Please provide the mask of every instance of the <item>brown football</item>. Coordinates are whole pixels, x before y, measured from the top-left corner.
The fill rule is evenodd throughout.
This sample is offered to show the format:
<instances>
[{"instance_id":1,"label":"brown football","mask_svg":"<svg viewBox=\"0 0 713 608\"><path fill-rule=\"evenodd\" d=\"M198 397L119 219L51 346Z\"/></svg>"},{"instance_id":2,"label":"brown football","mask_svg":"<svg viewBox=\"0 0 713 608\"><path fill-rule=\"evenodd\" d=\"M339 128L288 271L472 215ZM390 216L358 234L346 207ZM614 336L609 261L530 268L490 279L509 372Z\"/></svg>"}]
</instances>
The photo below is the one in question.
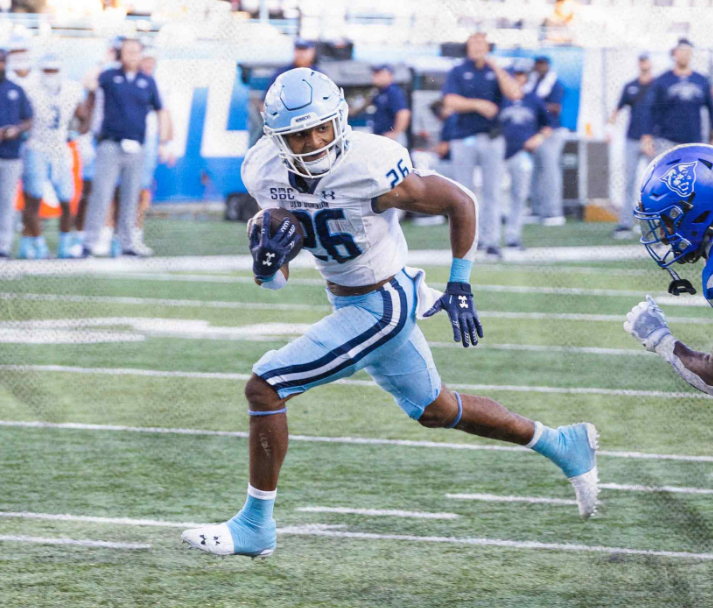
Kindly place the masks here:
<instances>
[{"instance_id":1,"label":"brown football","mask_svg":"<svg viewBox=\"0 0 713 608\"><path fill-rule=\"evenodd\" d=\"M265 211L269 211L270 217L270 235L273 237L286 217L295 226L298 237L292 250L287 258L287 262L292 261L302 249L304 241L304 233L303 226L295 215L286 209L278 208L265 209L261 210L250 219L247 226L248 236L252 230L253 225L257 225L258 229L262 229L263 218Z\"/></svg>"}]
</instances>

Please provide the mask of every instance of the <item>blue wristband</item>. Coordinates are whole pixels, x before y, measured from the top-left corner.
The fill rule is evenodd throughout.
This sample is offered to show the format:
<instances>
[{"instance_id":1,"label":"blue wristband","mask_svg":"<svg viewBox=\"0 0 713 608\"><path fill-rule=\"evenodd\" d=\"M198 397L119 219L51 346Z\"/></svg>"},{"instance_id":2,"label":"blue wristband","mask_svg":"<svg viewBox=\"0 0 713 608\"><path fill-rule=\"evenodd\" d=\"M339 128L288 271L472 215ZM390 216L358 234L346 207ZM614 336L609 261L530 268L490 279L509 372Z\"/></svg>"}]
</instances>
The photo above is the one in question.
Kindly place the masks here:
<instances>
[{"instance_id":1,"label":"blue wristband","mask_svg":"<svg viewBox=\"0 0 713 608\"><path fill-rule=\"evenodd\" d=\"M468 260L457 258L453 258L450 274L449 282L470 283L470 278L473 262Z\"/></svg>"}]
</instances>

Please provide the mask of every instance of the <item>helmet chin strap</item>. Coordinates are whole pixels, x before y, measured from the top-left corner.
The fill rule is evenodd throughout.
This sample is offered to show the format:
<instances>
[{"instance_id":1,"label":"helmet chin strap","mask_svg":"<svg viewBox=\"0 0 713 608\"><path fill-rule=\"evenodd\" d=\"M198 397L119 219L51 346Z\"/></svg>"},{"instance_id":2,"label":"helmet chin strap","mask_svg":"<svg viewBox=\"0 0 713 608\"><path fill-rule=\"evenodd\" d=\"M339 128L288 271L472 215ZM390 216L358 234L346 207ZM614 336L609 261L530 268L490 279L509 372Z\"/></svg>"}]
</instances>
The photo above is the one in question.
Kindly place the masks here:
<instances>
[{"instance_id":1,"label":"helmet chin strap","mask_svg":"<svg viewBox=\"0 0 713 608\"><path fill-rule=\"evenodd\" d=\"M678 296L682 293L687 293L694 296L697 292L691 283L691 282L686 279L681 279L677 272L670 267L665 268L669 273L672 279L671 283L669 284L668 291L670 295Z\"/></svg>"}]
</instances>

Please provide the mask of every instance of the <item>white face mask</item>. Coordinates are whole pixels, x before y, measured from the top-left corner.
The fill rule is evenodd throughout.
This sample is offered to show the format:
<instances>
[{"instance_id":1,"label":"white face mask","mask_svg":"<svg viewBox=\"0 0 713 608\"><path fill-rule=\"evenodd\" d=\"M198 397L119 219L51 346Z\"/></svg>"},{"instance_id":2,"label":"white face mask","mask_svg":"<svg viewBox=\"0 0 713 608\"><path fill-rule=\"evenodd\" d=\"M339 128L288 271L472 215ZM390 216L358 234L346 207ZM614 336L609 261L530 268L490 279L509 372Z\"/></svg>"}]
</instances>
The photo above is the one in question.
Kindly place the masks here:
<instances>
[{"instance_id":1,"label":"white face mask","mask_svg":"<svg viewBox=\"0 0 713 608\"><path fill-rule=\"evenodd\" d=\"M47 74L43 73L41 76L41 81L43 85L47 88L52 90L56 90L60 88L61 80L60 74Z\"/></svg>"},{"instance_id":2,"label":"white face mask","mask_svg":"<svg viewBox=\"0 0 713 608\"><path fill-rule=\"evenodd\" d=\"M302 158L302 163L309 173L317 175L329 171L337 157L337 152L335 147L332 147L325 155L318 159L308 162Z\"/></svg>"}]
</instances>

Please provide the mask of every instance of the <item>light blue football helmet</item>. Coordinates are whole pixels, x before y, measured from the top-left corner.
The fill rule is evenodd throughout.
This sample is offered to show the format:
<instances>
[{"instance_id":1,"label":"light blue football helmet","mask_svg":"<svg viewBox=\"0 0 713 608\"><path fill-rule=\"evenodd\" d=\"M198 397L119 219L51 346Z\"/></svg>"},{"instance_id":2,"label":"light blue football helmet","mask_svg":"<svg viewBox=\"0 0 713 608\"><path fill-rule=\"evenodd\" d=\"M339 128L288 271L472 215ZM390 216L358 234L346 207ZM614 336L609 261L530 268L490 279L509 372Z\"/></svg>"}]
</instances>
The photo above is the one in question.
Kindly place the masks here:
<instances>
[{"instance_id":1,"label":"light blue football helmet","mask_svg":"<svg viewBox=\"0 0 713 608\"><path fill-rule=\"evenodd\" d=\"M343 91L327 76L309 68L295 68L280 75L267 92L263 115L265 133L278 148L280 157L289 171L305 178L321 177L331 172L345 157L349 149L349 137L351 130L348 124L348 107ZM311 151L306 154L295 154L291 149L285 137L286 135L313 128L331 120L334 129L335 137L331 143L320 149Z\"/></svg>"}]
</instances>

